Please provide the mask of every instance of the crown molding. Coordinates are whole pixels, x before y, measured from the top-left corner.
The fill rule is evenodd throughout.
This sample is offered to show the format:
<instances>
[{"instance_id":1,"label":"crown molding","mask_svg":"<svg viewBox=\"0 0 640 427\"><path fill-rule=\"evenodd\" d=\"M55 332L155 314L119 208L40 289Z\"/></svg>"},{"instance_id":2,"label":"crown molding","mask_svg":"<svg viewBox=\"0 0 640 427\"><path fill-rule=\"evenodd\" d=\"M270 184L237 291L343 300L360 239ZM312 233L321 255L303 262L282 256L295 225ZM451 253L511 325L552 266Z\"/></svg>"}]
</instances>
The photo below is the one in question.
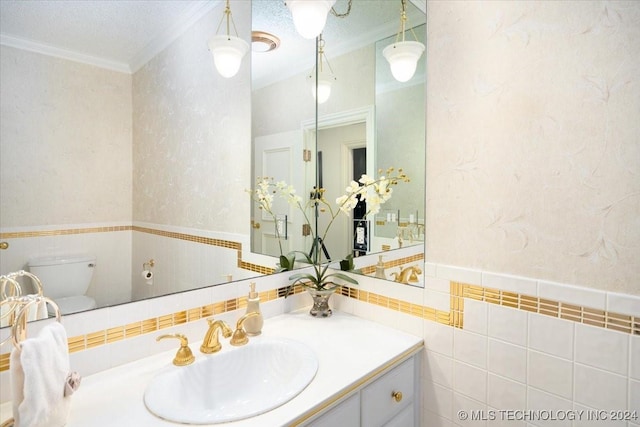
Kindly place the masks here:
<instances>
[{"instance_id":1,"label":"crown molding","mask_svg":"<svg viewBox=\"0 0 640 427\"><path fill-rule=\"evenodd\" d=\"M90 65L118 72L130 74L134 73L155 56L179 37L204 15L219 5L223 4L222 0L204 1L195 4L185 13L181 19L169 28L156 35L150 43L126 63L115 61L49 45L5 34L0 34L0 44L20 49Z\"/></svg>"},{"instance_id":2,"label":"crown molding","mask_svg":"<svg viewBox=\"0 0 640 427\"><path fill-rule=\"evenodd\" d=\"M117 72L130 74L131 70L129 65L125 63L114 61L52 46L46 44L34 42L29 40L11 36L4 34L0 34L0 44L11 47L77 62L95 66Z\"/></svg>"}]
</instances>

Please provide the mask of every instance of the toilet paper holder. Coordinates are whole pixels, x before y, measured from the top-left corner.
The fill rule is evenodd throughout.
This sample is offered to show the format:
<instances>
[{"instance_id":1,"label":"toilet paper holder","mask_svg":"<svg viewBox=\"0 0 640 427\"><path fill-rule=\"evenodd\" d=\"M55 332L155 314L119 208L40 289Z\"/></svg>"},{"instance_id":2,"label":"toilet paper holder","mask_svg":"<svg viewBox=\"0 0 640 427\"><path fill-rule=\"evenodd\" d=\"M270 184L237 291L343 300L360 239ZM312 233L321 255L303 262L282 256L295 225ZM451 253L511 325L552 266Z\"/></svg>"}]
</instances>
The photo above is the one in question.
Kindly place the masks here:
<instances>
[{"instance_id":1,"label":"toilet paper holder","mask_svg":"<svg viewBox=\"0 0 640 427\"><path fill-rule=\"evenodd\" d=\"M153 283L153 276L154 276L153 272L150 268L154 267L155 263L154 259L150 259L149 261L143 263L143 270L141 274L143 278L144 280L145 278L147 285L152 285Z\"/></svg>"}]
</instances>

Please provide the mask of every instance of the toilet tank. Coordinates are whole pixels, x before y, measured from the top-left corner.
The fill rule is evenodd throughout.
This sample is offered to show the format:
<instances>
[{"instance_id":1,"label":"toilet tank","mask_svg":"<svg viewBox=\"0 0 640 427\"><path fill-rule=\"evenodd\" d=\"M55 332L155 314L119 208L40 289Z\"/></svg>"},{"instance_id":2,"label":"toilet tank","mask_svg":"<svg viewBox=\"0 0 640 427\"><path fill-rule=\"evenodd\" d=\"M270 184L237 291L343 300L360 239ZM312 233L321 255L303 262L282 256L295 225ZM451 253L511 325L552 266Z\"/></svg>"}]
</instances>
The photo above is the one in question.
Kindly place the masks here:
<instances>
[{"instance_id":1,"label":"toilet tank","mask_svg":"<svg viewBox=\"0 0 640 427\"><path fill-rule=\"evenodd\" d=\"M57 256L37 258L33 259L28 262L28 267L29 271L38 277L42 283L45 296L54 299L71 296L84 295L89 287L93 274L96 260L96 256L86 255L81 255L77 256Z\"/></svg>"}]
</instances>

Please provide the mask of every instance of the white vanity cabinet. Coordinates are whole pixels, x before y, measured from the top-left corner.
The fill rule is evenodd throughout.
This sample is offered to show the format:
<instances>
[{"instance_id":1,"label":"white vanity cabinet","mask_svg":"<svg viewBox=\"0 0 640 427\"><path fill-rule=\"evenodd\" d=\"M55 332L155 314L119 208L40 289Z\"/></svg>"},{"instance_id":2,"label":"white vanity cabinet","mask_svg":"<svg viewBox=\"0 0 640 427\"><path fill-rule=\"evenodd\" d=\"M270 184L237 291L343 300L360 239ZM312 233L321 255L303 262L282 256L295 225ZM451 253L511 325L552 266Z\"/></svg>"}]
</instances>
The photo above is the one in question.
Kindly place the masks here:
<instances>
[{"instance_id":1,"label":"white vanity cabinet","mask_svg":"<svg viewBox=\"0 0 640 427\"><path fill-rule=\"evenodd\" d=\"M360 396L359 392L357 392L342 400L335 406L323 413L313 421L303 425L310 427L333 427L337 426L344 427L357 427L361 425L360 418Z\"/></svg>"},{"instance_id":2,"label":"white vanity cabinet","mask_svg":"<svg viewBox=\"0 0 640 427\"><path fill-rule=\"evenodd\" d=\"M408 359L388 368L362 384L354 392L339 400L337 404L323 412L310 422L302 425L313 427L383 427L417 427L420 423L419 415L420 387L420 363L419 352Z\"/></svg>"},{"instance_id":3,"label":"white vanity cabinet","mask_svg":"<svg viewBox=\"0 0 640 427\"><path fill-rule=\"evenodd\" d=\"M310 347L317 357L319 369L310 384L300 393L284 404L262 414L222 424L210 425L215 427L297 426L330 427L418 427L420 423L420 366L423 348L422 338L335 310L329 319L313 319L306 310L268 318L260 336L251 338L248 346L272 337L295 340ZM120 426L175 427L181 425L156 417L146 408L143 397L151 380L165 369L181 369L170 364L176 352L173 348L147 357L83 377L80 390L74 394L71 411L66 427L107 427ZM96 355L92 351L71 353L73 367ZM221 354L238 350L225 341L221 352L214 355L205 355L194 351L196 358L220 358ZM131 339L132 343L155 344L155 334ZM0 404L0 420L4 420L4 414L11 414L11 401ZM170 332L184 332L185 325L181 324ZM198 348L198 341L193 340L192 349Z\"/></svg>"}]
</instances>

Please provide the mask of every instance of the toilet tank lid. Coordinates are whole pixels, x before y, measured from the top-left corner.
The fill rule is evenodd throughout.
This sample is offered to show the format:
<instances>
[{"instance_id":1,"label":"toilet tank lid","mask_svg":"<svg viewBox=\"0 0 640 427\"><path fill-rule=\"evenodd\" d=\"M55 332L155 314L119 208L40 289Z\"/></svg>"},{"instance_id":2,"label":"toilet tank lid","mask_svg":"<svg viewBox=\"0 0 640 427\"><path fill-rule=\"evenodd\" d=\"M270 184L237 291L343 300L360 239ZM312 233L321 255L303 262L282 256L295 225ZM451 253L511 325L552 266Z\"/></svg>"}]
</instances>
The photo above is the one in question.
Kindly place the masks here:
<instances>
[{"instance_id":1,"label":"toilet tank lid","mask_svg":"<svg viewBox=\"0 0 640 427\"><path fill-rule=\"evenodd\" d=\"M79 263L91 262L95 263L97 257L89 255L66 255L62 256L52 256L35 258L28 261L28 266L33 267L64 264Z\"/></svg>"}]
</instances>

